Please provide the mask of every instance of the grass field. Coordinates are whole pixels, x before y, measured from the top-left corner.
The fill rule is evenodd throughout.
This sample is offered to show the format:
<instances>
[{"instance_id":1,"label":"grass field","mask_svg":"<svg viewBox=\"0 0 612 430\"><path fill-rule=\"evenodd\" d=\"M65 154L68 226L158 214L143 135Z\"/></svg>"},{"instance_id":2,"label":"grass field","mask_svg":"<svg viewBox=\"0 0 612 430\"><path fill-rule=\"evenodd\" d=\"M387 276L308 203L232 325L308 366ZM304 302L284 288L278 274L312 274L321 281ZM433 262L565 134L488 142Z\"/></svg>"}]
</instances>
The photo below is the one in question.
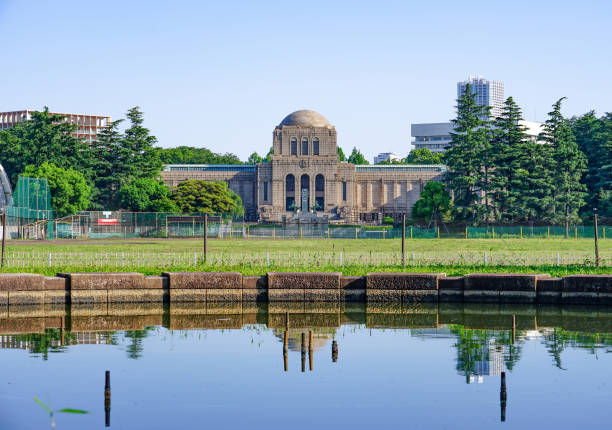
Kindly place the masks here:
<instances>
[{"instance_id":1,"label":"grass field","mask_svg":"<svg viewBox=\"0 0 612 430\"><path fill-rule=\"evenodd\" d=\"M600 240L601 268L594 265L594 241L590 239L423 239L407 240L405 266L401 259L401 241L397 239L286 239L280 240L212 239L208 240L208 258L206 264L202 261L202 240L182 239L114 239L106 240L8 241L5 272L32 272L52 274L62 271L137 271L149 274L158 274L163 271L197 270L237 271L247 274L262 274L269 271L340 271L348 275L362 275L368 272L381 271L443 272L453 276L473 272L537 272L560 276L573 273L612 273L612 240Z\"/></svg>"}]
</instances>

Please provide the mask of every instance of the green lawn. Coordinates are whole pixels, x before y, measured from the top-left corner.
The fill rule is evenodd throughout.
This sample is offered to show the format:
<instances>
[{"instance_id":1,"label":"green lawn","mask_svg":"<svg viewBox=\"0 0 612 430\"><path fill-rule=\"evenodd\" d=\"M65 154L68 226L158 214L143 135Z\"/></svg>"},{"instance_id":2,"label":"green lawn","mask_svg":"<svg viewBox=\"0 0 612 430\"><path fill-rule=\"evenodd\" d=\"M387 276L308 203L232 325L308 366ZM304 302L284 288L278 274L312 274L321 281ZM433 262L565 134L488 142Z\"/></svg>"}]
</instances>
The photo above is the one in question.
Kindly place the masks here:
<instances>
[{"instance_id":1,"label":"green lawn","mask_svg":"<svg viewBox=\"0 0 612 430\"><path fill-rule=\"evenodd\" d=\"M274 252L355 252L396 253L401 251L401 239L292 239L266 240L254 239L209 239L208 248L210 252L232 252L251 253ZM594 239L446 239L420 239L406 240L406 252L486 252L567 253L591 253L594 249ZM143 239L61 240L49 241L30 241L12 240L7 242L7 249L12 251L61 252L200 252L202 248L202 240L184 239ZM612 252L612 239L599 240L599 246L601 253Z\"/></svg>"},{"instance_id":2,"label":"green lawn","mask_svg":"<svg viewBox=\"0 0 612 430\"><path fill-rule=\"evenodd\" d=\"M247 274L261 274L271 271L339 271L349 275L362 275L369 272L382 271L444 272L451 276L474 272L537 272L560 276L572 273L612 273L612 240L600 240L601 268L594 265L594 241L590 239L423 239L407 240L405 266L401 260L401 241L397 239L284 239L280 240L240 239L211 239L208 243L208 259L205 265L202 260L202 240L154 239L114 239L103 240L8 241L6 266L1 270L7 272L33 272L49 274L65 271L137 271L149 274L158 274L164 271L204 270L237 271Z\"/></svg>"}]
</instances>

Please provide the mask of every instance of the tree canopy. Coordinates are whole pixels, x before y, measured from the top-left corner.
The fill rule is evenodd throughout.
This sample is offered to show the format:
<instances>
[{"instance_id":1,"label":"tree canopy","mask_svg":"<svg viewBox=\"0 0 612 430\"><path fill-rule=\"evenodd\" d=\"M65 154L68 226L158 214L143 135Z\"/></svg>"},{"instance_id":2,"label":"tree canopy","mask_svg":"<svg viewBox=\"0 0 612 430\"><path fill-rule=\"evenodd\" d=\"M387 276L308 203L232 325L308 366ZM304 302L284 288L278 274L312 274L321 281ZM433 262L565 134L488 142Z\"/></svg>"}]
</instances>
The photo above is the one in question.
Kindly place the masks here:
<instances>
[{"instance_id":1,"label":"tree canopy","mask_svg":"<svg viewBox=\"0 0 612 430\"><path fill-rule=\"evenodd\" d=\"M175 202L170 199L168 187L162 182L158 180L150 178L137 178L131 182L122 186L119 190L117 194L119 206L123 209L132 211L161 212L175 212L179 210Z\"/></svg>"},{"instance_id":2,"label":"tree canopy","mask_svg":"<svg viewBox=\"0 0 612 430\"><path fill-rule=\"evenodd\" d=\"M412 216L416 219L433 220L438 221L440 220L445 221L450 219L452 211L453 205L450 194L446 190L443 184L439 182L432 181L427 183L424 187L420 197L416 202L412 210Z\"/></svg>"},{"instance_id":3,"label":"tree canopy","mask_svg":"<svg viewBox=\"0 0 612 430\"><path fill-rule=\"evenodd\" d=\"M244 210L240 196L229 189L227 183L218 181L188 180L178 185L172 194L172 198L182 212L200 212L212 214L215 213L229 213L237 215L242 215Z\"/></svg>"},{"instance_id":4,"label":"tree canopy","mask_svg":"<svg viewBox=\"0 0 612 430\"><path fill-rule=\"evenodd\" d=\"M361 152L355 147L354 147L347 161L350 163L357 165L366 165L370 163L365 159L365 158Z\"/></svg>"},{"instance_id":5,"label":"tree canopy","mask_svg":"<svg viewBox=\"0 0 612 430\"><path fill-rule=\"evenodd\" d=\"M79 172L70 168L61 168L52 163L45 162L37 166L33 165L27 165L24 171L24 176L35 178L46 178L48 183L51 194L51 204L56 216L60 217L76 213L88 208L89 204L90 187L82 174Z\"/></svg>"},{"instance_id":6,"label":"tree canopy","mask_svg":"<svg viewBox=\"0 0 612 430\"><path fill-rule=\"evenodd\" d=\"M414 149L402 160L402 164L416 164L427 165L444 164L444 153L438 153L440 152L433 153L427 148L420 148L418 149Z\"/></svg>"}]
</instances>

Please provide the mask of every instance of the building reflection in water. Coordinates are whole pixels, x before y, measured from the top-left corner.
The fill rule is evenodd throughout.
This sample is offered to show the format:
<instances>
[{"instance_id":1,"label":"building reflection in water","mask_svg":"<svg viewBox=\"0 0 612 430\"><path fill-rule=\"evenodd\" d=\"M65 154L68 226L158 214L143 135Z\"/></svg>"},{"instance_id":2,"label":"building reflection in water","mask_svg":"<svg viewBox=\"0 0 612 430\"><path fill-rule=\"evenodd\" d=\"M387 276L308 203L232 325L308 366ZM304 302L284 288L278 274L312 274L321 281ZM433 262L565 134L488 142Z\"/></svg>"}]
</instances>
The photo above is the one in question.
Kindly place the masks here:
<instances>
[{"instance_id":1,"label":"building reflection in water","mask_svg":"<svg viewBox=\"0 0 612 430\"><path fill-rule=\"evenodd\" d=\"M309 371L313 371L314 367L314 351L322 348L326 345L328 340L333 337L333 333L317 333L313 330L308 330L308 343L306 340L306 330L284 330L282 335L283 341L283 367L285 372L288 371L288 360L289 350L300 352L301 362L301 371L306 372L306 358L308 355ZM338 347L337 342L333 339L332 346L332 361L336 363L338 354ZM275 330L275 336L280 337L280 333Z\"/></svg>"}]
</instances>

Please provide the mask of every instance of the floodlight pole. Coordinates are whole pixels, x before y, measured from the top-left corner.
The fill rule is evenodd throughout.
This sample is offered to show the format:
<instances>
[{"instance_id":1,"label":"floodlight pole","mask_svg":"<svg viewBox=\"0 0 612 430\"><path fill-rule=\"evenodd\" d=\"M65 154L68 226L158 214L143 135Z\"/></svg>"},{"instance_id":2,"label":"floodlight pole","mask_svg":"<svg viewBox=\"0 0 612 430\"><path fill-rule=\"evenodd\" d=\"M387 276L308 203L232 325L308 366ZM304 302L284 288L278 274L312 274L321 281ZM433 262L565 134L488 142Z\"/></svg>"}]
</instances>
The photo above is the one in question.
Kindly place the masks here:
<instances>
[{"instance_id":1,"label":"floodlight pole","mask_svg":"<svg viewBox=\"0 0 612 430\"><path fill-rule=\"evenodd\" d=\"M207 240L208 222L208 218L206 212L204 215L204 224L203 245L203 262L206 263L207 261Z\"/></svg>"},{"instance_id":2,"label":"floodlight pole","mask_svg":"<svg viewBox=\"0 0 612 430\"><path fill-rule=\"evenodd\" d=\"M7 225L6 218L6 209L5 207L2 211L2 216L1 214L2 222L2 233L1 254L1 260L0 267L4 267L5 255L5 251L6 229Z\"/></svg>"},{"instance_id":3,"label":"floodlight pole","mask_svg":"<svg viewBox=\"0 0 612 430\"><path fill-rule=\"evenodd\" d=\"M596 266L599 267L600 265L600 261L598 245L598 233L597 212L597 208L593 208L594 214L594 232L595 250Z\"/></svg>"},{"instance_id":4,"label":"floodlight pole","mask_svg":"<svg viewBox=\"0 0 612 430\"><path fill-rule=\"evenodd\" d=\"M401 243L402 261L402 266L405 266L405 247L406 227L406 216L404 213L402 216L402 239Z\"/></svg>"}]
</instances>

